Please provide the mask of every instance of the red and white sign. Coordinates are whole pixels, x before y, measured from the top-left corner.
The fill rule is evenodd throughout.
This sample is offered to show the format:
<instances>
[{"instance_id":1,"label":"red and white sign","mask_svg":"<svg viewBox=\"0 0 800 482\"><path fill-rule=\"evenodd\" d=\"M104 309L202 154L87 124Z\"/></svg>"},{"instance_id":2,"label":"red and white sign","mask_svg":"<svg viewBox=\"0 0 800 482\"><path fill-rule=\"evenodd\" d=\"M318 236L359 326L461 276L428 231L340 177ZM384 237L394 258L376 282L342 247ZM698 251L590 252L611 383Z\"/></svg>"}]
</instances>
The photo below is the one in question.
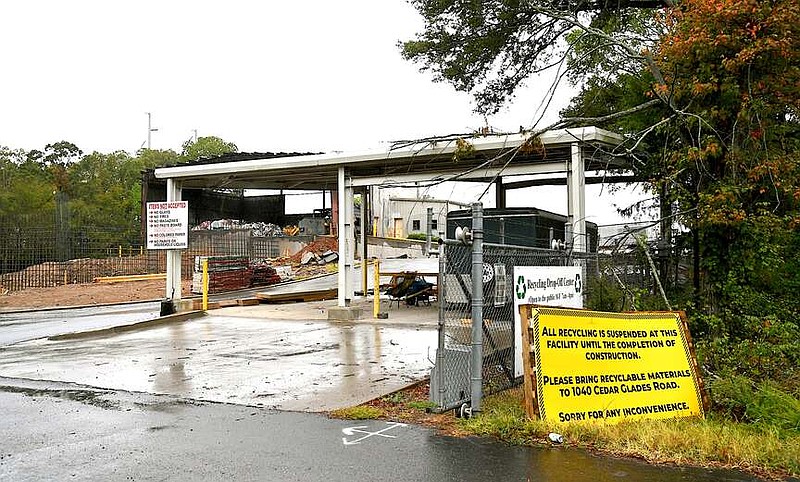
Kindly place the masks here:
<instances>
[{"instance_id":1,"label":"red and white sign","mask_svg":"<svg viewBox=\"0 0 800 482\"><path fill-rule=\"evenodd\" d=\"M173 202L155 202L147 203L147 249L188 249L188 201L175 201Z\"/></svg>"}]
</instances>

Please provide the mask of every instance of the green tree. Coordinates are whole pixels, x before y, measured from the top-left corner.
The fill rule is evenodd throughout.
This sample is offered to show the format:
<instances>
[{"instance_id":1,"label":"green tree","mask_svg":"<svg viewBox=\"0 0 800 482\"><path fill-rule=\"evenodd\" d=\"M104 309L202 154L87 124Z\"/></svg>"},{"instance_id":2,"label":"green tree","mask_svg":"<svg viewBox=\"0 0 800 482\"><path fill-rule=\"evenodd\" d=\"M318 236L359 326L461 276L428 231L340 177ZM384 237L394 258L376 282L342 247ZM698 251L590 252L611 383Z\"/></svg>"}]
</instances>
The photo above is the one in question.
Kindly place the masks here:
<instances>
[{"instance_id":1,"label":"green tree","mask_svg":"<svg viewBox=\"0 0 800 482\"><path fill-rule=\"evenodd\" d=\"M191 160L196 160L202 158L216 157L225 154L238 152L237 146L233 143L227 142L220 138L215 136L210 136L206 137L200 137L195 140L186 141L182 146L181 159L186 161Z\"/></svg>"},{"instance_id":2,"label":"green tree","mask_svg":"<svg viewBox=\"0 0 800 482\"><path fill-rule=\"evenodd\" d=\"M401 43L404 58L420 63L423 70L432 71L436 80L449 82L458 90L474 93L478 112L494 113L513 96L514 91L537 73L572 60L573 64L591 65L595 73L602 68L604 74L646 67L657 80L664 78L648 48L656 41L650 34L652 15L639 13L641 9L661 8L668 2L631 0L610 2L562 2L489 0L485 1L463 0L412 0L411 4L419 11L425 21L425 28L415 39ZM576 44L584 47L576 59Z\"/></svg>"},{"instance_id":3,"label":"green tree","mask_svg":"<svg viewBox=\"0 0 800 482\"><path fill-rule=\"evenodd\" d=\"M70 168L70 175L73 191L71 206L73 215L81 224L124 229L135 228L140 208L139 176L137 170L131 169L136 163L134 158L121 150L110 154L93 153L85 156Z\"/></svg>"},{"instance_id":4,"label":"green tree","mask_svg":"<svg viewBox=\"0 0 800 482\"><path fill-rule=\"evenodd\" d=\"M49 172L56 191L60 193L69 193L70 189L68 171L69 166L79 160L83 153L75 144L66 141L62 141L47 145L39 160L46 167Z\"/></svg>"},{"instance_id":5,"label":"green tree","mask_svg":"<svg viewBox=\"0 0 800 482\"><path fill-rule=\"evenodd\" d=\"M175 164L181 160L181 158L174 150L164 150L142 149L138 151L134 161L134 165L139 170L150 169L158 167L162 167Z\"/></svg>"},{"instance_id":6,"label":"green tree","mask_svg":"<svg viewBox=\"0 0 800 482\"><path fill-rule=\"evenodd\" d=\"M51 219L54 207L53 196L53 187L48 177L48 173L41 164L31 159L27 152L20 150L12 150L0 146L0 218L5 225L27 225L32 218L43 219Z\"/></svg>"}]
</instances>

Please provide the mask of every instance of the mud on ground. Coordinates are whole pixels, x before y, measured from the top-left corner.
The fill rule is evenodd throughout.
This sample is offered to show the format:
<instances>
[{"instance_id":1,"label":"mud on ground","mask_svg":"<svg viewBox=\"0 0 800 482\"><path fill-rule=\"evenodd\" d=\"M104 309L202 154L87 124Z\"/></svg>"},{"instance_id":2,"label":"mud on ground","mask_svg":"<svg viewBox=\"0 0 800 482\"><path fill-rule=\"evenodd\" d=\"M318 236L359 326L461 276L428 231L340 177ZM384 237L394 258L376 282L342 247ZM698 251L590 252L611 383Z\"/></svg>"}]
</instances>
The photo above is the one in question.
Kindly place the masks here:
<instances>
[{"instance_id":1,"label":"mud on ground","mask_svg":"<svg viewBox=\"0 0 800 482\"><path fill-rule=\"evenodd\" d=\"M53 307L78 306L94 305L164 299L165 280L145 280L143 281L131 281L115 283L96 283L72 284L42 288L31 288L6 294L0 296L0 309L6 310L21 309L37 309ZM186 297L191 296L191 280L183 280L182 296Z\"/></svg>"}]
</instances>

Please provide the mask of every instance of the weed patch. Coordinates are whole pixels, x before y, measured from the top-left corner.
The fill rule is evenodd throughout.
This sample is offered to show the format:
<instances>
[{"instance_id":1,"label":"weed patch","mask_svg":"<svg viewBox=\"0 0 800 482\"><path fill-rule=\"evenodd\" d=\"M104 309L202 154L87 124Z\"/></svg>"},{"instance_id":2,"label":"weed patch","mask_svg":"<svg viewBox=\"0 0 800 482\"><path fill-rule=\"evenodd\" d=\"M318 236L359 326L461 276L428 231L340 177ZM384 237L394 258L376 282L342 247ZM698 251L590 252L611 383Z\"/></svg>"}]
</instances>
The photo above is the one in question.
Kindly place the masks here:
<instances>
[{"instance_id":1,"label":"weed patch","mask_svg":"<svg viewBox=\"0 0 800 482\"><path fill-rule=\"evenodd\" d=\"M384 414L384 412L378 408L364 405L360 405L358 406L341 409L331 412L331 416L337 418L354 420L377 419L381 418Z\"/></svg>"},{"instance_id":2,"label":"weed patch","mask_svg":"<svg viewBox=\"0 0 800 482\"><path fill-rule=\"evenodd\" d=\"M741 423L722 412L714 412L706 419L684 419L625 421L615 424L587 423L560 423L527 419L524 412L521 389L512 389L484 398L480 415L470 419L458 419L450 412L439 414L429 412L432 406L427 397L428 383L421 383L351 409L335 411L330 415L340 418L379 418L429 426L449 435L460 436L472 435L493 437L514 445L549 445L548 434L552 431L563 435L565 445L586 448L610 455L639 458L655 464L671 464L740 469L761 477L778 478L800 475L800 432L791 428L792 414L797 400L784 398L769 392L760 394L767 399L760 403L748 402L748 414L762 413L761 420L771 419L774 423ZM723 388L732 390L725 395L734 400L750 400L741 396L741 382L732 381L730 386L716 387L721 398ZM777 416L782 402L790 415ZM758 412L751 405L760 407Z\"/></svg>"}]
</instances>

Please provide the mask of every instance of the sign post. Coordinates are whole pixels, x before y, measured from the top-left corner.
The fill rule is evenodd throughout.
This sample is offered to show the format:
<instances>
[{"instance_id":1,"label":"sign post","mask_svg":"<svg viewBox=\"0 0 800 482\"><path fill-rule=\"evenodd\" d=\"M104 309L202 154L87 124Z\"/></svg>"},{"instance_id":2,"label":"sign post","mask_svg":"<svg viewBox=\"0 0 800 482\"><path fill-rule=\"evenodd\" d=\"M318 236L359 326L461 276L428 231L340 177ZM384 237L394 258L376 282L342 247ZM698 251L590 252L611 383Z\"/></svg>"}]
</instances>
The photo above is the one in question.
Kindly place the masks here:
<instances>
[{"instance_id":1,"label":"sign post","mask_svg":"<svg viewBox=\"0 0 800 482\"><path fill-rule=\"evenodd\" d=\"M188 249L188 201L176 201L174 202L153 202L147 203L147 249Z\"/></svg>"}]
</instances>

